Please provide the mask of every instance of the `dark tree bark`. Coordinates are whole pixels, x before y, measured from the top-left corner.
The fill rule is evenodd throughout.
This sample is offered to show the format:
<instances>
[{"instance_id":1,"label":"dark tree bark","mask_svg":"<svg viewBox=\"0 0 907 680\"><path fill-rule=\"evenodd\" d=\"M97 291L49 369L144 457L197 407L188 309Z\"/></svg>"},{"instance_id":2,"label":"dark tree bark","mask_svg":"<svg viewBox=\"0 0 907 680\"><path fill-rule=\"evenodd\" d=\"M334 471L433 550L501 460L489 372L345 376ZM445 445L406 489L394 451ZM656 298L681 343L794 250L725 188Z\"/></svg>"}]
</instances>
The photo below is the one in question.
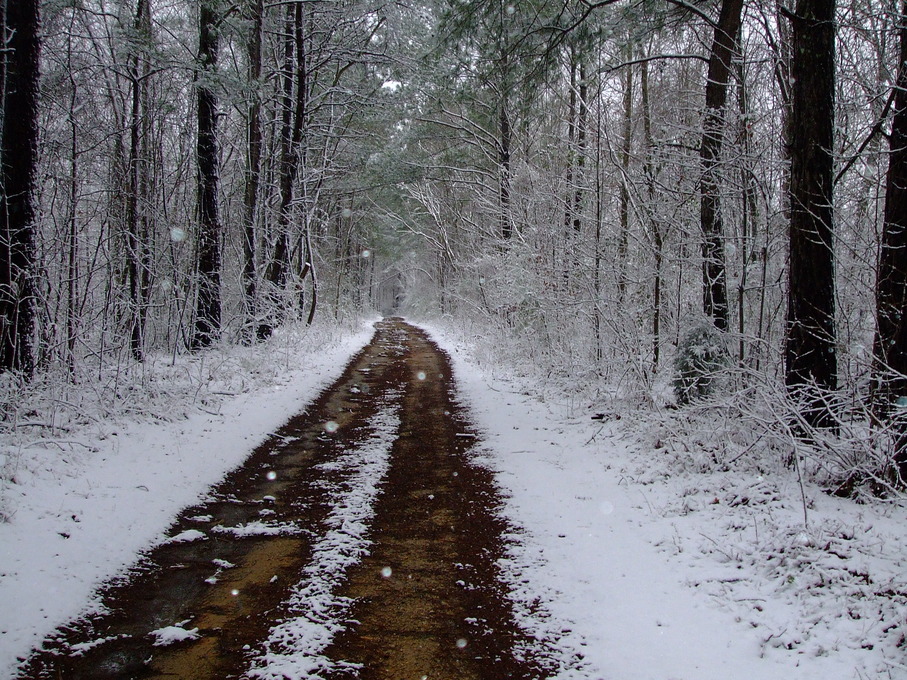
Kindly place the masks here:
<instances>
[{"instance_id":1,"label":"dark tree bark","mask_svg":"<svg viewBox=\"0 0 907 680\"><path fill-rule=\"evenodd\" d=\"M294 67L294 5L287 5L287 14L285 24L284 61L281 77L282 84L281 109L281 146L279 186L280 202L277 218L277 238L274 251L266 271L266 278L274 289L282 288L285 284L289 268L289 211L293 196L293 185L297 168L293 154L293 99Z\"/></svg>"},{"instance_id":2,"label":"dark tree bark","mask_svg":"<svg viewBox=\"0 0 907 680\"><path fill-rule=\"evenodd\" d=\"M581 56L578 70L579 80L579 90L578 107L576 122L576 181L573 194L572 215L572 226L575 233L580 233L582 229L583 178L585 165L588 109L588 85L585 65Z\"/></svg>"},{"instance_id":3,"label":"dark tree bark","mask_svg":"<svg viewBox=\"0 0 907 680\"><path fill-rule=\"evenodd\" d=\"M907 399L907 296L907 88L907 0L902 5L899 30L900 36L900 55L894 104L882 239L876 287L877 327L874 344L873 401L874 416L883 423L900 410L900 422L894 422L894 462L902 481L907 481L907 425L904 421L905 405L903 400Z\"/></svg>"},{"instance_id":4,"label":"dark tree bark","mask_svg":"<svg viewBox=\"0 0 907 680\"><path fill-rule=\"evenodd\" d=\"M804 404L803 417L813 427L834 427L834 418L824 394L837 387L835 339L835 322L833 230L833 131L835 96L835 0L799 0L795 15L791 16L793 31L791 147L789 283L787 316L786 361L786 384L790 393Z\"/></svg>"},{"instance_id":5,"label":"dark tree bark","mask_svg":"<svg viewBox=\"0 0 907 680\"><path fill-rule=\"evenodd\" d=\"M2 141L0 205L0 371L17 371L31 377L35 368L33 340L36 318L35 281L35 174L38 140L39 54L40 9L38 0L6 0L0 3L0 38L7 40L0 55L0 94L2 98Z\"/></svg>"},{"instance_id":6,"label":"dark tree bark","mask_svg":"<svg viewBox=\"0 0 907 680\"><path fill-rule=\"evenodd\" d=\"M730 78L732 57L736 47L741 24L743 0L723 0L718 23L715 29L709 62L705 98L706 107L703 123L703 134L700 149L702 169L700 188L703 270L703 309L706 315L712 318L719 329L724 330L728 329L728 304L726 266L724 250L724 228L720 203L720 157L724 133L728 83Z\"/></svg>"},{"instance_id":7,"label":"dark tree bark","mask_svg":"<svg viewBox=\"0 0 907 680\"><path fill-rule=\"evenodd\" d=\"M306 38L305 21L308 8L302 3L298 3L296 7L294 28L296 61L296 98L292 139L295 172L294 179L299 175L301 168L304 178L308 160L308 150L304 139L307 134L309 119L310 89L309 72L309 58ZM306 204L303 222L303 231L300 237L298 249L300 253L297 269L298 295L298 310L300 315L304 314L306 303L303 283L307 278L311 278L311 293L309 297L309 310L306 319L307 325L311 325L317 308L318 292L318 283L311 243L310 207ZM302 183L303 200L307 197L306 184ZM322 178L316 183L321 186Z\"/></svg>"},{"instance_id":8,"label":"dark tree bark","mask_svg":"<svg viewBox=\"0 0 907 680\"><path fill-rule=\"evenodd\" d=\"M570 288L571 273L578 270L578 250L575 246L575 240L582 229L582 212L584 171L585 164L588 108L588 85L586 81L586 70L582 57L574 47L569 50L570 68L568 117L567 162L565 182L566 188L564 203L564 243L563 278L565 290Z\"/></svg>"},{"instance_id":9,"label":"dark tree bark","mask_svg":"<svg viewBox=\"0 0 907 680\"><path fill-rule=\"evenodd\" d=\"M303 280L307 276L311 276L311 286L309 300L309 308L305 323L310 326L314 321L318 305L318 292L319 290L317 274L314 265L314 255L311 240L311 231L307 226L304 234L305 250L305 276L302 276Z\"/></svg>"},{"instance_id":10,"label":"dark tree bark","mask_svg":"<svg viewBox=\"0 0 907 680\"><path fill-rule=\"evenodd\" d=\"M652 119L649 98L649 85L648 62L644 61L640 66L640 82L644 145L645 151L644 171L648 209L649 226L652 232L654 261L653 266L652 365L652 376L657 373L660 359L662 308L662 290L664 274L664 226L653 215L656 198L656 168L654 164L655 145L652 130Z\"/></svg>"},{"instance_id":11,"label":"dark tree bark","mask_svg":"<svg viewBox=\"0 0 907 680\"><path fill-rule=\"evenodd\" d=\"M575 177L571 208L573 233L567 243L578 240L582 231L583 219L584 188L586 180L585 173L588 119L588 88L586 68L582 56L578 68L578 108L576 112L575 145ZM580 268L580 248L571 246L572 257L568 265L572 272L578 272Z\"/></svg>"},{"instance_id":12,"label":"dark tree bark","mask_svg":"<svg viewBox=\"0 0 907 680\"><path fill-rule=\"evenodd\" d=\"M195 327L191 343L193 350L208 346L219 336L221 322L220 269L220 234L221 230L218 207L219 179L217 129L217 101L213 81L217 66L218 53L217 16L211 0L203 0L200 5L199 70L197 87L198 135L197 145L199 228L197 243L197 275L198 283Z\"/></svg>"},{"instance_id":13,"label":"dark tree bark","mask_svg":"<svg viewBox=\"0 0 907 680\"><path fill-rule=\"evenodd\" d=\"M147 60L142 58L143 43L150 39L151 28L150 9L147 0L138 0L134 24L133 53L129 60L129 73L131 92L129 168L129 186L126 201L126 237L127 273L130 301L130 349L136 361L144 361L144 335L147 303L150 284L150 258L147 221L145 214L148 197L147 182L147 140L144 135L147 112Z\"/></svg>"},{"instance_id":14,"label":"dark tree bark","mask_svg":"<svg viewBox=\"0 0 907 680\"><path fill-rule=\"evenodd\" d=\"M577 122L576 110L577 106L577 94L576 77L578 65L575 50L571 48L569 52L570 68L568 89L569 89L567 121L567 157L565 177L564 216L564 248L563 277L565 290L568 286L570 273L569 264L569 256L571 237L570 229L573 218L572 191L575 184L574 177L574 169L576 158L576 146L575 142Z\"/></svg>"},{"instance_id":15,"label":"dark tree bark","mask_svg":"<svg viewBox=\"0 0 907 680\"><path fill-rule=\"evenodd\" d=\"M752 159L751 144L752 136L748 122L750 109L749 102L749 91L746 80L743 64L738 62L738 109L741 121L738 145L741 149L745 159L739 169L740 184L743 191L741 206L741 221L740 228L741 238L739 251L740 273L737 286L737 306L738 360L742 366L748 361L747 342L745 334L747 327L746 304L746 295L749 284L749 266L754 260L753 244L755 240L758 220L758 190L755 171Z\"/></svg>"},{"instance_id":16,"label":"dark tree bark","mask_svg":"<svg viewBox=\"0 0 907 680\"><path fill-rule=\"evenodd\" d=\"M243 222L244 230L243 253L243 286L245 301L246 321L243 336L246 341L252 341L254 325L257 317L257 275L255 263L256 251L256 236L255 223L260 179L263 142L263 136L261 124L261 99L259 89L261 85L263 21L264 9L264 0L250 0L249 7L250 32L247 54L249 62L248 67L249 85L252 89L249 99L247 129L247 150Z\"/></svg>"},{"instance_id":17,"label":"dark tree bark","mask_svg":"<svg viewBox=\"0 0 907 680\"><path fill-rule=\"evenodd\" d=\"M65 273L66 289L66 312L65 316L66 336L66 347L65 362L70 378L75 379L76 361L76 350L80 317L78 306L78 291L80 275L79 258L79 221L78 217L79 201L80 155L79 151L80 131L76 115L80 104L80 93L73 66L73 54L76 16L74 12L70 18L70 24L66 44L66 61L69 73L69 85L70 89L68 114L70 155L69 162L69 199L66 219L67 229L65 249L66 255Z\"/></svg>"},{"instance_id":18,"label":"dark tree bark","mask_svg":"<svg viewBox=\"0 0 907 680\"><path fill-rule=\"evenodd\" d=\"M506 241L512 237L513 229L511 210L511 152L512 133L508 107L508 97L503 97L500 104L499 117L499 130L500 136L499 145L499 190L501 230L502 238Z\"/></svg>"},{"instance_id":19,"label":"dark tree bark","mask_svg":"<svg viewBox=\"0 0 907 680\"><path fill-rule=\"evenodd\" d=\"M279 291L285 289L290 275L291 255L290 217L294 194L294 188L299 168L299 150L305 123L307 100L306 70L303 27L303 3L288 4L285 25L284 60L282 76L281 147L279 188L280 202L277 216L275 248L265 272L270 297L268 317L259 327L258 336L263 339L271 335L275 326L283 317L286 312L284 302L279 299ZM296 95L294 104L294 90Z\"/></svg>"},{"instance_id":20,"label":"dark tree bark","mask_svg":"<svg viewBox=\"0 0 907 680\"><path fill-rule=\"evenodd\" d=\"M630 209L629 172L632 148L633 114L633 81L632 66L626 66L623 95L623 127L621 144L620 161L621 175L619 181L619 234L617 251L618 261L620 269L618 275L618 302L622 305L625 297L627 284L627 256L629 245L629 225ZM633 53L628 45L627 57L632 58Z\"/></svg>"}]
</instances>

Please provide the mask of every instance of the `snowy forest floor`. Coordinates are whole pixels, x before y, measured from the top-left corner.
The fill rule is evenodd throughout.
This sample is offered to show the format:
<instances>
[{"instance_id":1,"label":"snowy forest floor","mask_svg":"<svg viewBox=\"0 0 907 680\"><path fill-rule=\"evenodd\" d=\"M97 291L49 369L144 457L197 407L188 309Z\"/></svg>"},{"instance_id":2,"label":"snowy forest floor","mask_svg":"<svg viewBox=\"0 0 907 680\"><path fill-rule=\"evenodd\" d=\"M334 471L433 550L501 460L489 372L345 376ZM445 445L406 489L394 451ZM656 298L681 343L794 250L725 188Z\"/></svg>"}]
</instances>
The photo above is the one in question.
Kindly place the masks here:
<instances>
[{"instance_id":1,"label":"snowy forest floor","mask_svg":"<svg viewBox=\"0 0 907 680\"><path fill-rule=\"evenodd\" d=\"M540 677L611 679L907 678L907 568L907 512L901 502L858 504L806 487L810 521L804 526L799 490L793 472L746 455L732 466L710 466L709 442L682 431L670 415L610 408L606 423L590 419L602 406L553 390L529 372L522 377L449 329L432 329L432 336L452 357L458 397L478 436L461 471L494 472L487 482L503 502L485 522L506 535L503 544L484 547L505 586L507 605L491 627L514 624L509 645L525 652L541 648L546 663ZM369 329L339 337L336 330L322 329L303 337L283 337L283 360L262 364L243 348L220 356L215 367L198 358L122 383L143 396L135 411L157 413L157 421L125 413L127 398L105 407L100 397L74 406L72 393L37 403L20 394L18 421L4 433L1 510L8 520L0 526L0 674L12 673L20 658L61 624L104 609L95 589L103 581L125 573L140 552L164 544L176 514L207 496L205 492L342 371L347 360L367 340ZM394 569L376 576L390 556L370 555L369 544L348 543L344 549L325 545L325 554L345 561L339 573L334 562L312 559L307 568L328 576L297 583L294 607L323 613L319 626L272 627L269 633L284 645L304 639L350 645L343 632L349 608L368 601L354 593L339 598L341 582L355 583L357 569L380 586L393 583ZM379 463L394 439L396 395L379 409L370 447L351 448L351 455L374 464L345 487L347 516L335 536L367 536L374 509L392 499L378 480L388 472ZM306 677L320 662L310 649L294 657L277 655L255 667L260 676ZM156 630L150 644L169 650L191 645L196 622L177 619ZM454 610L476 632L488 616ZM468 654L481 635L462 635L454 645ZM230 570L224 563L208 577L224 583ZM502 677L486 667L473 677ZM199 530L175 525L176 535ZM195 387L174 393L176 383ZM194 380L175 380L177 372Z\"/></svg>"}]
</instances>

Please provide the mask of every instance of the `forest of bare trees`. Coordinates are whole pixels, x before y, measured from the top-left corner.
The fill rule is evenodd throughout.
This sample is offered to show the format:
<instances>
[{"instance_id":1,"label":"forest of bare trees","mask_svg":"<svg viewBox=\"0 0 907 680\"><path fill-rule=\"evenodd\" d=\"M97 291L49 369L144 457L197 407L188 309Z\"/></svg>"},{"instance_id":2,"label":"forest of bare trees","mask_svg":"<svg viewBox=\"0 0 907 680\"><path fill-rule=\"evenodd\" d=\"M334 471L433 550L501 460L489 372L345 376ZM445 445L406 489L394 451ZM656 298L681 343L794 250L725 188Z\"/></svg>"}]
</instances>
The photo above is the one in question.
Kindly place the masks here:
<instances>
[{"instance_id":1,"label":"forest of bare trees","mask_svg":"<svg viewBox=\"0 0 907 680\"><path fill-rule=\"evenodd\" d=\"M506 338L538 368L581 383L609 385L610 393L643 405L732 404L820 452L844 492L869 479L877 492L889 492L907 477L907 96L907 2L781 1L477 0L388 3L377 0L198 0L2 0L2 246L0 250L0 363L9 383L41 379L87 384L107 366L140 365L152 356L208 351L210 346L266 342L281 325L379 312L448 317L486 337Z\"/></svg>"}]
</instances>

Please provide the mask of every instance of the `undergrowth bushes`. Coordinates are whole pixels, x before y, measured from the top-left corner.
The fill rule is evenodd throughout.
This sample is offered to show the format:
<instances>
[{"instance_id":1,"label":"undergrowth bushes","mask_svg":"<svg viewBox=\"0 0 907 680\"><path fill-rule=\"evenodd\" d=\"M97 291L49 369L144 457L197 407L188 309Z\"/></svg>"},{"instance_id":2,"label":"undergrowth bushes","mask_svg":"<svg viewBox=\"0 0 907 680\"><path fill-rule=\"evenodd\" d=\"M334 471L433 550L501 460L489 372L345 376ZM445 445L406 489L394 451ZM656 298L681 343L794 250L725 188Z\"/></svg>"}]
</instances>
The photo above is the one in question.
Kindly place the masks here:
<instances>
[{"instance_id":1,"label":"undergrowth bushes","mask_svg":"<svg viewBox=\"0 0 907 680\"><path fill-rule=\"evenodd\" d=\"M226 398L280 382L281 375L292 369L305 368L300 363L305 356L349 333L352 328L321 322L309 328L301 324L281 328L265 343L249 346L222 344L194 355L150 354L145 362L140 364L127 359L107 362L90 370L83 366L77 375L44 373L27 383L5 375L0 383L0 521L5 521L16 511L8 492L12 485L25 483L32 475L67 475L67 468L93 452L97 442L105 440L130 423L148 421L176 421L196 412L217 413Z\"/></svg>"},{"instance_id":2,"label":"undergrowth bushes","mask_svg":"<svg viewBox=\"0 0 907 680\"><path fill-rule=\"evenodd\" d=\"M588 319L563 315L550 323L576 327L575 332L545 332L545 317L537 318L534 333L514 328L507 318L491 315L473 319L439 320L451 335L471 344L473 356L491 370L506 370L516 377L528 378L541 397L569 403L577 412L634 413L638 428L661 433L653 439L663 444L657 455L675 455L679 468L710 469L749 466L764 470L795 470L803 483L816 483L830 492L857 497L903 497L903 490L893 475L891 439L883 429L871 428L866 390L857 389L827 396L837 419L837 428L823 430L810 427L802 415L803 409L788 393L780 376L733 365L725 339L707 319L692 323L681 337L673 356L663 358L660 374L653 377L642 361L611 364L607 355L596 361L592 349L577 342Z\"/></svg>"}]
</instances>

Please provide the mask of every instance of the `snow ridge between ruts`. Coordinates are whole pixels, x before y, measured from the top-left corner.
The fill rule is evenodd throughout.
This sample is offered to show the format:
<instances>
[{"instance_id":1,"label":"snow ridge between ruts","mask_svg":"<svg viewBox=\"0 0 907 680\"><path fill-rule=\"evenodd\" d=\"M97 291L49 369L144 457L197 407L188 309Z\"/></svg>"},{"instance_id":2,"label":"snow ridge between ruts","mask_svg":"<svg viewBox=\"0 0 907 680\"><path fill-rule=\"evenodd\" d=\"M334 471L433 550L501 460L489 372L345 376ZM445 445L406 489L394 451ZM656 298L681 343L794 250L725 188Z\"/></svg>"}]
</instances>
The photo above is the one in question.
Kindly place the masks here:
<instances>
[{"instance_id":1,"label":"snow ridge between ruts","mask_svg":"<svg viewBox=\"0 0 907 680\"><path fill-rule=\"evenodd\" d=\"M400 424L400 392L393 392L388 395L388 402L371 421L374 431L362 444L341 453L338 458L320 465L324 471L353 471L344 482L330 483L327 490L334 501L327 520L328 532L314 545L312 561L305 569L287 604L294 616L272 627L265 645L265 651L256 658L248 675L265 680L304 680L318 678L322 672L350 664L339 664L321 654L337 633L345 629L347 614L354 600L334 594L338 586L345 580L347 570L359 562L372 543L367 535L382 481L388 472L392 446L398 435Z\"/></svg>"}]
</instances>

